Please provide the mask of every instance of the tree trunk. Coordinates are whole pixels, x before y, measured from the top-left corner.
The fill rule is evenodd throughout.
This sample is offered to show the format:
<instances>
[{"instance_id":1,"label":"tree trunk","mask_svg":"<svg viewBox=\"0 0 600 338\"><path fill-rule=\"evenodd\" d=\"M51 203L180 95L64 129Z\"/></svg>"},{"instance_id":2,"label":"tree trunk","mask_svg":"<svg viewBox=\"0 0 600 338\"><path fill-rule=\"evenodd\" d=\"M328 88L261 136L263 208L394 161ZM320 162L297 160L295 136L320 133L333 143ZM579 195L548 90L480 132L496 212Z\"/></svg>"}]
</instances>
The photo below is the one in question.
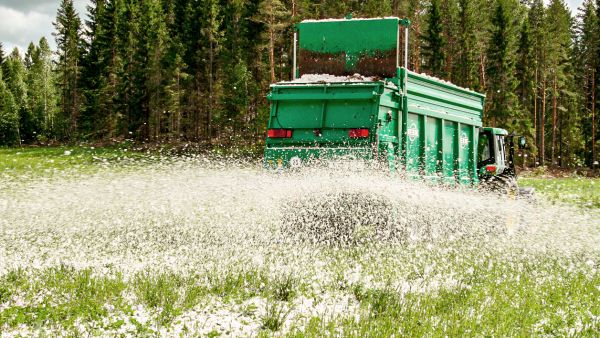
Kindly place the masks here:
<instances>
[{"instance_id":1,"label":"tree trunk","mask_svg":"<svg viewBox=\"0 0 600 338\"><path fill-rule=\"evenodd\" d=\"M275 74L275 67L274 46L274 29L271 27L269 27L269 59L270 67L271 83L273 83L276 81Z\"/></svg>"},{"instance_id":2,"label":"tree trunk","mask_svg":"<svg viewBox=\"0 0 600 338\"><path fill-rule=\"evenodd\" d=\"M538 70L536 65L535 72L535 81L533 93L534 107L534 115L533 113L534 121L533 125L534 127L534 131L533 135L534 139L534 143L539 149L538 138L539 140L538 135L539 130L538 125L538 119L537 117L538 113L537 109L538 91L537 92L538 84Z\"/></svg>"},{"instance_id":3,"label":"tree trunk","mask_svg":"<svg viewBox=\"0 0 600 338\"><path fill-rule=\"evenodd\" d=\"M414 45L414 52L412 56L413 62L413 70L418 73L420 72L420 46L418 42L420 35L420 22L419 18L420 12L419 4L417 2L417 6L413 14L414 21L413 22L413 27L415 32L414 36L417 37L416 42L412 45Z\"/></svg>"},{"instance_id":4,"label":"tree trunk","mask_svg":"<svg viewBox=\"0 0 600 338\"><path fill-rule=\"evenodd\" d=\"M214 87L213 78L213 73L214 51L214 43L211 38L209 53L209 101L207 113L206 132L207 138L210 142L211 138L212 119L213 99L213 85Z\"/></svg>"},{"instance_id":5,"label":"tree trunk","mask_svg":"<svg viewBox=\"0 0 600 338\"><path fill-rule=\"evenodd\" d=\"M556 147L557 115L557 77L556 72L553 77L553 98L552 102L553 106L552 125L552 137L551 160L551 164L556 166L556 153L555 151Z\"/></svg>"},{"instance_id":6,"label":"tree trunk","mask_svg":"<svg viewBox=\"0 0 600 338\"><path fill-rule=\"evenodd\" d=\"M540 147L538 151L539 155L539 164L543 166L545 163L545 121L546 99L546 81L545 76L542 81L542 105L540 113L540 120L539 118L540 126Z\"/></svg>"},{"instance_id":7,"label":"tree trunk","mask_svg":"<svg viewBox=\"0 0 600 338\"><path fill-rule=\"evenodd\" d=\"M596 85L595 81L596 77L595 70L592 70L592 92L591 90L592 98L592 106L591 110L592 120L592 135L591 139L592 145L591 144L592 156L592 166L597 159L596 156L596 145L595 147L596 137L595 106L596 98L595 100L596 88L595 84Z\"/></svg>"},{"instance_id":8,"label":"tree trunk","mask_svg":"<svg viewBox=\"0 0 600 338\"><path fill-rule=\"evenodd\" d=\"M486 54L482 53L480 55L480 63L479 67L480 71L480 90L485 90L486 86L485 67L485 55Z\"/></svg>"}]
</instances>

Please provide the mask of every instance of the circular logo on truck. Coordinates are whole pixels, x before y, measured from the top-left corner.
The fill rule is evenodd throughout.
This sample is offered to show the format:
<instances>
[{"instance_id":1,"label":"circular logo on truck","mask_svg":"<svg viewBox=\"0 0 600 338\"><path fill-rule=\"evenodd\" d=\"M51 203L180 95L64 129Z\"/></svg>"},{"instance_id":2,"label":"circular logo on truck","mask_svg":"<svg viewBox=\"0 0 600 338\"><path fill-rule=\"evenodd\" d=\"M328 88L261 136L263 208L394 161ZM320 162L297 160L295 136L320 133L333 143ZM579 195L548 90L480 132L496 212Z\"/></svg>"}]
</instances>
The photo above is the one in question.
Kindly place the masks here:
<instances>
[{"instance_id":1,"label":"circular logo on truck","mask_svg":"<svg viewBox=\"0 0 600 338\"><path fill-rule=\"evenodd\" d=\"M461 148L466 148L469 144L469 139L466 133L464 132L461 134L460 141Z\"/></svg>"},{"instance_id":2,"label":"circular logo on truck","mask_svg":"<svg viewBox=\"0 0 600 338\"><path fill-rule=\"evenodd\" d=\"M295 156L296 157L292 157L289 161L290 167L295 168L300 167L302 165L302 161L299 157Z\"/></svg>"},{"instance_id":3,"label":"circular logo on truck","mask_svg":"<svg viewBox=\"0 0 600 338\"><path fill-rule=\"evenodd\" d=\"M415 123L412 123L407 131L407 134L410 140L413 141L417 138L419 137L419 131Z\"/></svg>"}]
</instances>

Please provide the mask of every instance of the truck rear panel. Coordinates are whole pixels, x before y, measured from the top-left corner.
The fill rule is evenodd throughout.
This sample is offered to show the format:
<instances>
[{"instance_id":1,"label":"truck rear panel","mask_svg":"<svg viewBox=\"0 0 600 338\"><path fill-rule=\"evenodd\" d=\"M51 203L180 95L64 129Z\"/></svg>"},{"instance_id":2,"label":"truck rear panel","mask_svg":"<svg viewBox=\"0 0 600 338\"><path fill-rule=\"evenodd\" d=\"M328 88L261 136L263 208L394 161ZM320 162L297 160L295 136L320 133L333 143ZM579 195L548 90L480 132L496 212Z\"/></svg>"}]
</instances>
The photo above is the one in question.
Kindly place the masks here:
<instances>
[{"instance_id":1,"label":"truck rear panel","mask_svg":"<svg viewBox=\"0 0 600 338\"><path fill-rule=\"evenodd\" d=\"M268 97L271 102L270 118L268 126L269 130L285 130L290 132L282 137L269 137L266 144L265 161L267 165L287 167L291 158L298 157L304 162L308 160L345 156L361 158L370 158L373 152L372 145L375 140L376 124L380 96L383 90L383 82L369 82L323 83L283 83L272 86Z\"/></svg>"}]
</instances>

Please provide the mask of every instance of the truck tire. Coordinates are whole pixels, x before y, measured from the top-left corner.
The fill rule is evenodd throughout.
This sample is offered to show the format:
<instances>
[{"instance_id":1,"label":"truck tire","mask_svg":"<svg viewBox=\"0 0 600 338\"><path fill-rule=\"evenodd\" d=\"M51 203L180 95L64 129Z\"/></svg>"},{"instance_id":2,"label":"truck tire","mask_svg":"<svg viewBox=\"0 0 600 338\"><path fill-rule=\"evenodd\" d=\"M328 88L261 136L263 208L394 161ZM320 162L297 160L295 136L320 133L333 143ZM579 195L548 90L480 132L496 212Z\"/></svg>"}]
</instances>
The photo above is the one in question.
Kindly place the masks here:
<instances>
[{"instance_id":1,"label":"truck tire","mask_svg":"<svg viewBox=\"0 0 600 338\"><path fill-rule=\"evenodd\" d=\"M516 196L518 193L518 186L517 181L515 176L511 174L502 174L491 176L482 181L482 185L485 190L507 196L512 197Z\"/></svg>"}]
</instances>

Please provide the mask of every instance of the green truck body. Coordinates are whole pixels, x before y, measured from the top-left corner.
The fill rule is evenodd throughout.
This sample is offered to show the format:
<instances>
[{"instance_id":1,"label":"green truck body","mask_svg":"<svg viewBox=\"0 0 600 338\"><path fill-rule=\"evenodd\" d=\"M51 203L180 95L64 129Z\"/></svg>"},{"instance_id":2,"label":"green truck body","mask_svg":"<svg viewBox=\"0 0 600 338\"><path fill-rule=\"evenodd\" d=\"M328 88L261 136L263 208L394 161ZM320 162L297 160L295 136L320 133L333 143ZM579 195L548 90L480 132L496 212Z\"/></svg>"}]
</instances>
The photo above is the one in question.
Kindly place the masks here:
<instances>
[{"instance_id":1,"label":"green truck body","mask_svg":"<svg viewBox=\"0 0 600 338\"><path fill-rule=\"evenodd\" d=\"M271 104L264 158L264 166L270 168L285 168L303 166L315 160L350 158L383 163L393 170L412 176L440 182L473 185L479 183L478 146L485 96L438 79L412 72L399 65L400 29L404 22L396 18L356 19L302 22L296 26L299 39L298 65L294 67L295 81L274 83L267 97ZM305 75L322 73L333 75L318 77Z\"/></svg>"}]
</instances>

